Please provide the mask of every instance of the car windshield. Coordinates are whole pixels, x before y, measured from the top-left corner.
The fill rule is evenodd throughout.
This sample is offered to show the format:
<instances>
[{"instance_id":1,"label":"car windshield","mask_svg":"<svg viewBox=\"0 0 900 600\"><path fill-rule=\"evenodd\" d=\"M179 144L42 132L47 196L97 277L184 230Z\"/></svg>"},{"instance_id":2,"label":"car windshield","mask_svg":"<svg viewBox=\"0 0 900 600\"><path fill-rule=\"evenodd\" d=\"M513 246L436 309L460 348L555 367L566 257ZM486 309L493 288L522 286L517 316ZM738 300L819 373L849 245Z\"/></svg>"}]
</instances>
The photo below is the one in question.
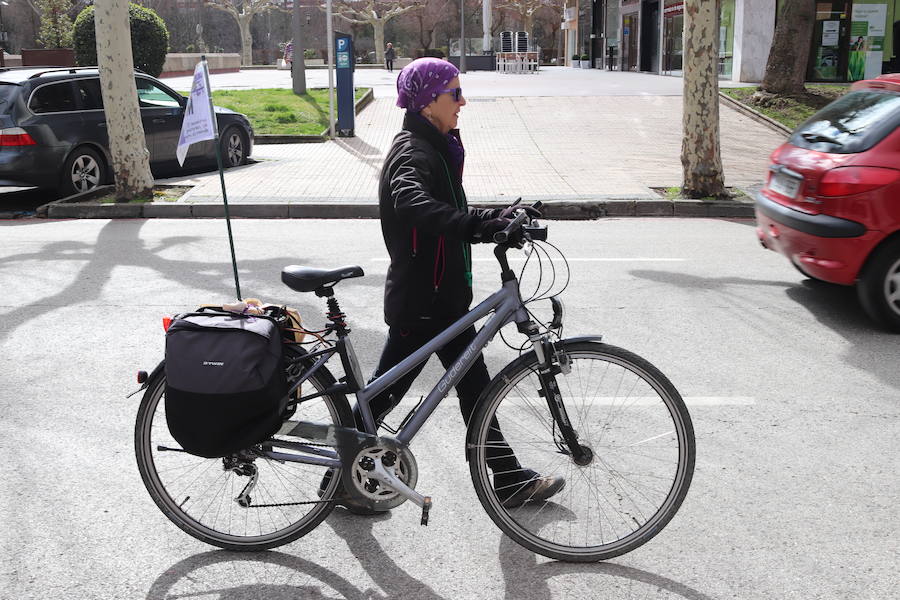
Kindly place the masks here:
<instances>
[{"instance_id":1,"label":"car windshield","mask_svg":"<svg viewBox=\"0 0 900 600\"><path fill-rule=\"evenodd\" d=\"M849 93L827 106L800 126L790 139L790 143L797 146L823 152L844 154L864 152L874 146L900 125L900 94L888 92L868 90L858 90Z\"/></svg>"}]
</instances>

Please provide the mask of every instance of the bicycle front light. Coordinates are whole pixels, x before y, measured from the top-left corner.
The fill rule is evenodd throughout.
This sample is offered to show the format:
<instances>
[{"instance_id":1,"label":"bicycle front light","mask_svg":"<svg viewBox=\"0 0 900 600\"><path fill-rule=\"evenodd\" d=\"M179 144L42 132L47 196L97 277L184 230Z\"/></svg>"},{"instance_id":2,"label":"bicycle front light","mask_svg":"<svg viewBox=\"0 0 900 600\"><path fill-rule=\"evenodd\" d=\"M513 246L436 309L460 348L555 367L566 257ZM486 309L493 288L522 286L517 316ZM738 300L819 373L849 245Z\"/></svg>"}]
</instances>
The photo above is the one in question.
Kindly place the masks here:
<instances>
[{"instance_id":1,"label":"bicycle front light","mask_svg":"<svg viewBox=\"0 0 900 600\"><path fill-rule=\"evenodd\" d=\"M553 311L553 318L549 326L550 329L559 329L562 325L563 322L564 308L562 301L556 296L552 296L550 299Z\"/></svg>"}]
</instances>

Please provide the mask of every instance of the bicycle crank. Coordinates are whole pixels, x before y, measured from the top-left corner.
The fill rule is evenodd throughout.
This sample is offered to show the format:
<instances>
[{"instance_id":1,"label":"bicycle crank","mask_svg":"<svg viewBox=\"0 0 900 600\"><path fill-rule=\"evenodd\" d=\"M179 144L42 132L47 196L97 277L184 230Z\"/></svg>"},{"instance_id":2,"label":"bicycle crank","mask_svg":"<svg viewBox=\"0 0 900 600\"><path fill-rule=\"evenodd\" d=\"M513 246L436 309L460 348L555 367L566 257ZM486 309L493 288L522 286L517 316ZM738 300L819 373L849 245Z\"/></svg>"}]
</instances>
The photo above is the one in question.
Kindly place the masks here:
<instances>
[{"instance_id":1,"label":"bicycle crank","mask_svg":"<svg viewBox=\"0 0 900 600\"><path fill-rule=\"evenodd\" d=\"M430 497L424 496L413 489L417 481L418 474L415 459L407 449L385 438L380 438L377 444L360 450L348 473L355 491L375 510L388 510L400 505L407 500L411 500L422 508L421 525L427 525L429 513L432 503Z\"/></svg>"}]
</instances>

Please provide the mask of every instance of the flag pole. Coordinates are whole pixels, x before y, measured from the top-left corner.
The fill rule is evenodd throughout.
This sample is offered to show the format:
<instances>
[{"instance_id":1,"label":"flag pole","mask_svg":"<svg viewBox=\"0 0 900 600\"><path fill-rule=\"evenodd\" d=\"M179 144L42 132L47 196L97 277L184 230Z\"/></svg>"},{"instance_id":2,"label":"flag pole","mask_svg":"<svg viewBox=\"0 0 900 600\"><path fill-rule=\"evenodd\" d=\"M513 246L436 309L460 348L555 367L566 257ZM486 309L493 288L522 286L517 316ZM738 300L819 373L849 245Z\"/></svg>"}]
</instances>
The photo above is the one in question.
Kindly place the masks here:
<instances>
[{"instance_id":1,"label":"flag pole","mask_svg":"<svg viewBox=\"0 0 900 600\"><path fill-rule=\"evenodd\" d=\"M239 279L232 233L226 189L224 178L224 173L218 125L212 100L212 93L209 81L208 63L204 54L201 58L203 67L204 81L208 93L210 114L212 118L215 136L214 140L221 187L223 198L225 215L230 249L233 269L237 300L242 302L242 297L240 289Z\"/></svg>"},{"instance_id":2,"label":"flag pole","mask_svg":"<svg viewBox=\"0 0 900 600\"><path fill-rule=\"evenodd\" d=\"M334 76L333 72L334 64L334 42L333 19L332 0L326 0L326 33L328 40L327 44L328 70L329 108L329 134L332 140L335 138L334 94Z\"/></svg>"}]
</instances>

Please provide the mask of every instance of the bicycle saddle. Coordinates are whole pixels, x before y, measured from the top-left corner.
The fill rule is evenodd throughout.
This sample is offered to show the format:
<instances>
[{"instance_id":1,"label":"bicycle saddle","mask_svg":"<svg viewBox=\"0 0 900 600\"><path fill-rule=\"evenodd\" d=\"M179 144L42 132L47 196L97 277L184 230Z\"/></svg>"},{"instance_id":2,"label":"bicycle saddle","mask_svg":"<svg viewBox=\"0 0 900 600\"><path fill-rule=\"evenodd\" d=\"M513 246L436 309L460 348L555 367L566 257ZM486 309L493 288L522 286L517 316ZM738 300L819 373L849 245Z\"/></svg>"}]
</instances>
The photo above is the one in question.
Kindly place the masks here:
<instances>
[{"instance_id":1,"label":"bicycle saddle","mask_svg":"<svg viewBox=\"0 0 900 600\"><path fill-rule=\"evenodd\" d=\"M291 265L282 269L281 276L282 282L292 289L299 292L307 292L314 291L330 284L334 284L344 279L359 277L364 275L363 269L358 266L347 266L336 269L330 270L312 268L295 265Z\"/></svg>"}]
</instances>

